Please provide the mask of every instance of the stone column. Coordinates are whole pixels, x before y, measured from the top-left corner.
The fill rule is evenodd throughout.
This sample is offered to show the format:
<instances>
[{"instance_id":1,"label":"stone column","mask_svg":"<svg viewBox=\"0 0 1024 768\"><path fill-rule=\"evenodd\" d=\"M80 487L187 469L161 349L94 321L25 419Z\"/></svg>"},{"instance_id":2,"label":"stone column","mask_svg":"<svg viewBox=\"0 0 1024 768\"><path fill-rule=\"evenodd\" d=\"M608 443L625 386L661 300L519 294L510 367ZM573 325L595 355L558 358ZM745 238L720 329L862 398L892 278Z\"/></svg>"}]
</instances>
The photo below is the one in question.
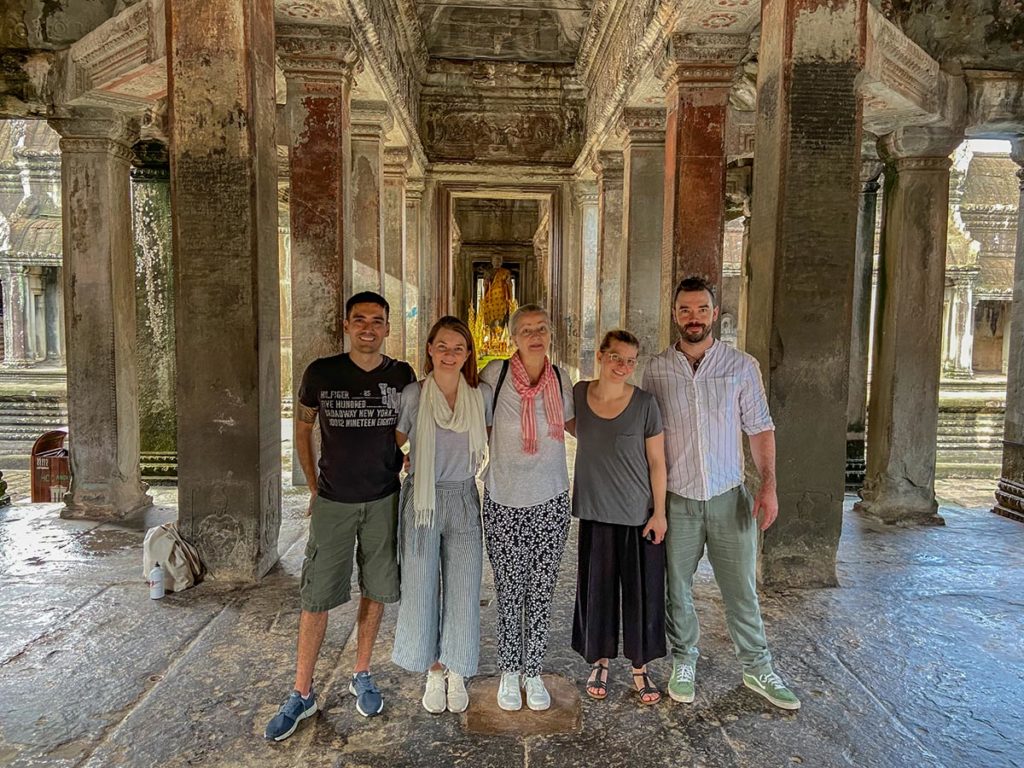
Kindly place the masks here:
<instances>
[{"instance_id":1,"label":"stone column","mask_svg":"<svg viewBox=\"0 0 1024 768\"><path fill-rule=\"evenodd\" d=\"M8 368L24 368L32 364L28 351L28 337L26 324L27 312L27 287L25 269L23 265L5 261L2 265L4 312L4 354L3 367Z\"/></svg>"},{"instance_id":2,"label":"stone column","mask_svg":"<svg viewBox=\"0 0 1024 768\"><path fill-rule=\"evenodd\" d=\"M67 313L67 384L70 457L72 480L61 516L95 519L118 519L152 503L140 478L139 412L136 343L135 271L131 229L130 166L130 133L124 118L114 113L99 112L50 121L61 135L64 290Z\"/></svg>"},{"instance_id":3,"label":"stone column","mask_svg":"<svg viewBox=\"0 0 1024 768\"><path fill-rule=\"evenodd\" d=\"M850 319L856 236L860 163L861 113L856 80L862 66L866 0L764 0L762 10L749 267L749 288L746 348L759 362L776 428L779 517L765 533L760 564L763 582L777 585L824 586L836 584L835 562L842 521L844 487L846 406L849 372Z\"/></svg>"},{"instance_id":4,"label":"stone column","mask_svg":"<svg viewBox=\"0 0 1024 768\"><path fill-rule=\"evenodd\" d=\"M405 350L403 358L409 362L419 375L422 370L423 345L426 340L420 338L420 293L422 261L420 254L423 227L422 202L425 182L421 179L408 179L405 192L406 212L406 223L404 297L406 315L405 328Z\"/></svg>"},{"instance_id":5,"label":"stone column","mask_svg":"<svg viewBox=\"0 0 1024 768\"><path fill-rule=\"evenodd\" d=\"M137 336L140 415L140 444L143 475L148 478L175 478L177 474L177 430L174 292L170 178L169 160L166 145L155 141L136 143L131 174L132 184Z\"/></svg>"},{"instance_id":6,"label":"stone column","mask_svg":"<svg viewBox=\"0 0 1024 768\"><path fill-rule=\"evenodd\" d=\"M625 243L623 238L624 178L624 158L620 151L599 151L593 168L597 174L598 206L597 303L595 340L598 345L605 332L622 326L622 286L625 263Z\"/></svg>"},{"instance_id":7,"label":"stone column","mask_svg":"<svg viewBox=\"0 0 1024 768\"><path fill-rule=\"evenodd\" d=\"M336 354L342 350L345 290L351 283L351 267L346 262L346 240L351 219L349 169L350 147L350 94L352 78L358 66L358 54L349 29L286 24L277 26L276 35L280 61L287 85L287 112L290 123L291 145L289 151L289 233L291 328L291 389L293 412L305 367L318 358ZM305 480L295 448L295 428L293 416L292 483L304 486Z\"/></svg>"},{"instance_id":8,"label":"stone column","mask_svg":"<svg viewBox=\"0 0 1024 768\"><path fill-rule=\"evenodd\" d=\"M1014 334L1008 346L1009 352L1007 367L1007 391L1003 445L1003 461L993 511L1024 523L1024 138L1020 138L1012 143L1011 157L1021 168L1017 173L1021 190L1018 218L1013 294L1009 325L1004 332Z\"/></svg>"},{"instance_id":9,"label":"stone column","mask_svg":"<svg viewBox=\"0 0 1024 768\"><path fill-rule=\"evenodd\" d=\"M581 250L582 273L581 300L581 322L579 360L579 370L581 378L588 378L594 376L596 348L600 340L596 338L597 332L599 225L599 196L594 182L580 181L575 186L576 203L579 210L580 226L579 246Z\"/></svg>"},{"instance_id":10,"label":"stone column","mask_svg":"<svg viewBox=\"0 0 1024 768\"><path fill-rule=\"evenodd\" d=\"M868 420L867 469L858 509L888 523L941 523L934 494L939 383L948 209L950 154L962 137L934 129L905 129L881 139L878 146L886 163L882 249L877 306L878 314Z\"/></svg>"},{"instance_id":11,"label":"stone column","mask_svg":"<svg viewBox=\"0 0 1024 768\"><path fill-rule=\"evenodd\" d=\"M677 34L671 37L666 73L667 110L665 152L662 294L671 294L679 280L690 275L701 275L718 287L721 282L723 237L725 218L726 153L725 134L728 100L735 68L749 47L745 37L725 34ZM661 318L664 338L668 338L672 324L670 314Z\"/></svg>"},{"instance_id":12,"label":"stone column","mask_svg":"<svg viewBox=\"0 0 1024 768\"><path fill-rule=\"evenodd\" d=\"M214 578L254 582L278 560L277 544L281 515L281 467L279 285L277 242L277 173L273 3L269 0L169 0L167 17L173 230L176 288L179 524L184 536L195 544Z\"/></svg>"},{"instance_id":13,"label":"stone column","mask_svg":"<svg viewBox=\"0 0 1024 768\"><path fill-rule=\"evenodd\" d=\"M642 341L640 363L634 373L633 379L639 383L647 359L667 345L669 337L661 335L663 316L671 311L671 295L662 290L661 267L663 200L665 181L665 149L664 112L659 109L626 109L623 114L622 129L624 133L623 234L625 253L621 314L623 325Z\"/></svg>"},{"instance_id":14,"label":"stone column","mask_svg":"<svg viewBox=\"0 0 1024 768\"><path fill-rule=\"evenodd\" d=\"M978 266L950 269L946 274L947 279L953 281L948 311L948 320L942 345L944 351L941 370L943 378L964 380L973 378L973 355L975 312L976 303L974 297L974 291L980 271Z\"/></svg>"},{"instance_id":15,"label":"stone column","mask_svg":"<svg viewBox=\"0 0 1024 768\"><path fill-rule=\"evenodd\" d=\"M50 267L47 272L45 287L46 297L46 337L47 361L52 365L63 367L65 363L63 336L63 321L61 279L62 267Z\"/></svg>"},{"instance_id":16,"label":"stone column","mask_svg":"<svg viewBox=\"0 0 1024 768\"><path fill-rule=\"evenodd\" d=\"M45 301L43 279L43 268L39 266L29 266L26 271L28 288L27 315L27 321L28 355L33 366L46 357Z\"/></svg>"},{"instance_id":17,"label":"stone column","mask_svg":"<svg viewBox=\"0 0 1024 768\"><path fill-rule=\"evenodd\" d=\"M382 256L382 272L383 294L389 305L391 323L390 334L386 341L385 352L391 357L402 360L406 347L406 317L404 281L407 269L405 252L406 244L406 182L408 173L409 153L405 147L390 147L385 150L385 160L383 174L382 202L384 222Z\"/></svg>"},{"instance_id":18,"label":"stone column","mask_svg":"<svg viewBox=\"0 0 1024 768\"><path fill-rule=\"evenodd\" d=\"M857 245L854 264L849 385L847 417L846 487L858 490L864 481L868 376L870 340L872 288L877 210L877 198L883 165L874 155L873 146L870 156L864 153L861 167L859 203L857 225Z\"/></svg>"},{"instance_id":19,"label":"stone column","mask_svg":"<svg viewBox=\"0 0 1024 768\"><path fill-rule=\"evenodd\" d=\"M352 265L351 289L346 294L369 290L380 293L383 289L383 267L382 254L384 227L382 193L382 177L384 162L383 137L392 121L384 104L360 104L354 106L352 122L351 148L352 166L351 176L353 221L352 226Z\"/></svg>"}]
</instances>

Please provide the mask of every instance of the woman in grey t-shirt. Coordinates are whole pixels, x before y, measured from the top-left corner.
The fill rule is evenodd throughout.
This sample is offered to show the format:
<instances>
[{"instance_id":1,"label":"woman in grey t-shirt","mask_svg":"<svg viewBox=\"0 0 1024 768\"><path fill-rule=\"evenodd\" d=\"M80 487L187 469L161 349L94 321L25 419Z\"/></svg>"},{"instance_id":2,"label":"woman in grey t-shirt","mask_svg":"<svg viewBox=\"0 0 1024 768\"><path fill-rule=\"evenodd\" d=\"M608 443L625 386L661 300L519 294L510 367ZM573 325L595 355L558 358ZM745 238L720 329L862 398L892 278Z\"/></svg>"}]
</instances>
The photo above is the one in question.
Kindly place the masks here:
<instances>
[{"instance_id":1,"label":"woman in grey t-shirt","mask_svg":"<svg viewBox=\"0 0 1024 768\"><path fill-rule=\"evenodd\" d=\"M508 361L492 361L481 373L481 380L495 388L494 407L483 508L484 531L493 572L498 608L498 647L501 678L496 699L500 708L511 711L522 708L521 673L529 709L547 710L551 700L540 674L547 643L552 595L569 527L570 515L564 432L572 429L573 410L571 383L566 373L553 367L548 358L551 339L550 317L539 305L525 305L514 313L509 326L517 351Z\"/></svg>"},{"instance_id":2,"label":"woman in grey t-shirt","mask_svg":"<svg viewBox=\"0 0 1024 768\"><path fill-rule=\"evenodd\" d=\"M656 704L662 697L647 675L646 663L665 654L664 557L666 478L663 429L658 405L653 395L627 383L636 366L639 341L628 331L616 330L606 333L598 352L599 379L579 382L574 389L577 447L576 468L572 501L573 514L580 518L578 548L578 580L571 646L593 666L587 685L587 694L599 700L607 695L608 659L617 656L621 597L622 653L632 661L634 686L642 704Z\"/></svg>"}]
</instances>

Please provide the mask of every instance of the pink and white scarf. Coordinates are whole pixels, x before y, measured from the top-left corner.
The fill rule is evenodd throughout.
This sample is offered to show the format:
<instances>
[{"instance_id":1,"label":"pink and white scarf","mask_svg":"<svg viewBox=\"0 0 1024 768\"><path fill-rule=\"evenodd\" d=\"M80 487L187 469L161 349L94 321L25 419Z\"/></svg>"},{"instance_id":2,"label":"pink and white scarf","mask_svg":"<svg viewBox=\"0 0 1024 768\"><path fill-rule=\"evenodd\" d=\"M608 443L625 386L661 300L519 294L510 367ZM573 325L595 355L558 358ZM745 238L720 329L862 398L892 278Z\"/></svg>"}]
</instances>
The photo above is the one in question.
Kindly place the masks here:
<instances>
[{"instance_id":1,"label":"pink and white scarf","mask_svg":"<svg viewBox=\"0 0 1024 768\"><path fill-rule=\"evenodd\" d=\"M532 455L538 452L534 398L542 393L549 436L559 441L564 441L564 410L558 380L549 359L545 357L543 372L536 384L531 386L529 376L519 354L514 354L510 359L510 366L514 388L521 398L521 429L524 453Z\"/></svg>"}]
</instances>

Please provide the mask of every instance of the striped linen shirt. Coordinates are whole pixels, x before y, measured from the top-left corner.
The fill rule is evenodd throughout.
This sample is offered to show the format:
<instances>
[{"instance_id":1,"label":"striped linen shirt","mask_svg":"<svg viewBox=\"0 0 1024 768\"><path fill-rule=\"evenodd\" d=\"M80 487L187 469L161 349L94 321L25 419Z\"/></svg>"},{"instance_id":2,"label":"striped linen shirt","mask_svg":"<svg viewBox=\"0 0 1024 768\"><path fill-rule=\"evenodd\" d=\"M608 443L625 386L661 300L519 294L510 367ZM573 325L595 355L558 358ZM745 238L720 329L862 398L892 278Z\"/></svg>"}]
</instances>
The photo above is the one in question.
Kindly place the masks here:
<instances>
[{"instance_id":1,"label":"striped linen shirt","mask_svg":"<svg viewBox=\"0 0 1024 768\"><path fill-rule=\"evenodd\" d=\"M669 491L684 498L705 501L740 485L744 480L744 462L741 430L750 435L774 429L757 361L751 356L717 340L706 352L695 374L684 355L672 346L650 360L643 376L643 388L655 395L663 416Z\"/></svg>"}]
</instances>

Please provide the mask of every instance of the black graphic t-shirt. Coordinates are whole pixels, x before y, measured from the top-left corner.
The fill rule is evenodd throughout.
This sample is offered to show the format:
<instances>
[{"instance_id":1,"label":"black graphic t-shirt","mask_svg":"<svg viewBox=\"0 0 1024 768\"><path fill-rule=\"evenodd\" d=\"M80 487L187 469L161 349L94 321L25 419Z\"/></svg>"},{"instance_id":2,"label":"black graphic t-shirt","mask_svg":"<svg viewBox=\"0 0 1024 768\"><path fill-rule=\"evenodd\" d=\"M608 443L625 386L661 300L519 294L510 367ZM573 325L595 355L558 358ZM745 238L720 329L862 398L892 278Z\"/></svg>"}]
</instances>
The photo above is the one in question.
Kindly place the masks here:
<instances>
[{"instance_id":1,"label":"black graphic t-shirt","mask_svg":"<svg viewBox=\"0 0 1024 768\"><path fill-rule=\"evenodd\" d=\"M398 474L402 464L402 457L395 440L395 429L400 411L401 393L405 386L417 379L408 363L384 356L381 365L371 371L365 371L352 362L348 353L319 359L310 364L304 373L298 395L299 402L308 407L317 409L321 435L321 453L319 464L318 494L329 500L346 503L361 503L383 498L399 490Z\"/></svg>"}]
</instances>

